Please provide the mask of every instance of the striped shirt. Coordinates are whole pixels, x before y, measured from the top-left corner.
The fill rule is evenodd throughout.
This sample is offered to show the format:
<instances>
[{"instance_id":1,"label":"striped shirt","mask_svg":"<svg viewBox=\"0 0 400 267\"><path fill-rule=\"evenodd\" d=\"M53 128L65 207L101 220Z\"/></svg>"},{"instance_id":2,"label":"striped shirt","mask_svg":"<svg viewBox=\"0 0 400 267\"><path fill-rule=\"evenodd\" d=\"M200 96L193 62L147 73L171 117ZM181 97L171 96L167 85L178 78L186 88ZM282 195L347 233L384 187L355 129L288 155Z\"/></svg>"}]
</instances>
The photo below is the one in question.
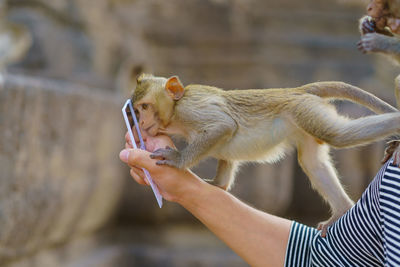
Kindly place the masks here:
<instances>
[{"instance_id":1,"label":"striped shirt","mask_svg":"<svg viewBox=\"0 0 400 267\"><path fill-rule=\"evenodd\" d=\"M292 223L286 254L285 263L286 267L314 266L400 266L400 169L388 161L379 171L358 202L344 215L329 228L326 237L322 238L319 231L314 228L303 225L296 222Z\"/></svg>"}]
</instances>

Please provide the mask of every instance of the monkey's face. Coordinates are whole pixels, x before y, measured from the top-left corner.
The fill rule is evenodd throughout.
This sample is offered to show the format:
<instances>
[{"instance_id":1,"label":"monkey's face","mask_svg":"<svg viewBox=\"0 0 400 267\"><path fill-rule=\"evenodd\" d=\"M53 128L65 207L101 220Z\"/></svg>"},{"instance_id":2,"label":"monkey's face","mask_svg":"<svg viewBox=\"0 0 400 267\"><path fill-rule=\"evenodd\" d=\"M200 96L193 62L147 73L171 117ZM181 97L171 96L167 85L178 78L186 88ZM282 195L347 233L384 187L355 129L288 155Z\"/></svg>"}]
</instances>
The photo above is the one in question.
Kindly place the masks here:
<instances>
[{"instance_id":1,"label":"monkey's face","mask_svg":"<svg viewBox=\"0 0 400 267\"><path fill-rule=\"evenodd\" d=\"M146 135L154 136L158 133L160 125L160 120L157 115L158 114L153 104L154 103L141 101L140 102L134 105L135 111L141 131Z\"/></svg>"},{"instance_id":2,"label":"monkey's face","mask_svg":"<svg viewBox=\"0 0 400 267\"><path fill-rule=\"evenodd\" d=\"M132 100L142 132L151 136L157 135L160 131L165 132L171 121L174 111L175 102L181 99L184 93L184 88L177 76L173 76L167 79L162 77L157 77L146 75L142 75L139 79L136 87L133 93Z\"/></svg>"},{"instance_id":3,"label":"monkey's face","mask_svg":"<svg viewBox=\"0 0 400 267\"><path fill-rule=\"evenodd\" d=\"M373 0L368 4L367 9L367 14L372 17L376 19L381 18L385 16L389 15L389 10L388 5L386 0Z\"/></svg>"}]
</instances>

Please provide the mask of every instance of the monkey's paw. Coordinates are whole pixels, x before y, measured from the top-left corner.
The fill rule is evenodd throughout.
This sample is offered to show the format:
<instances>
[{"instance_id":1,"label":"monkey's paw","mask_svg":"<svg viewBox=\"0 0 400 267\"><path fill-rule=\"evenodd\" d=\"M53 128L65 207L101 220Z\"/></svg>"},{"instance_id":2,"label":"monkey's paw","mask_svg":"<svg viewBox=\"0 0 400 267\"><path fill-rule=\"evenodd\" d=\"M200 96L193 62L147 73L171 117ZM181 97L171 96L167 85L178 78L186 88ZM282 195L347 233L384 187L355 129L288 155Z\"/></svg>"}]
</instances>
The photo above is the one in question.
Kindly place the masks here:
<instances>
[{"instance_id":1,"label":"monkey's paw","mask_svg":"<svg viewBox=\"0 0 400 267\"><path fill-rule=\"evenodd\" d=\"M225 191L229 191L230 187L228 184L225 184L223 185L216 181L214 180L216 179L205 179L203 180L210 184L218 187L224 190Z\"/></svg>"},{"instance_id":2,"label":"monkey's paw","mask_svg":"<svg viewBox=\"0 0 400 267\"><path fill-rule=\"evenodd\" d=\"M368 33L371 33L376 32L376 23L374 19L372 17L368 16L365 16L361 19L360 24L360 30L363 36L364 35Z\"/></svg>"},{"instance_id":3,"label":"monkey's paw","mask_svg":"<svg viewBox=\"0 0 400 267\"><path fill-rule=\"evenodd\" d=\"M328 227L332 225L337 219L338 218L334 218L332 217L326 221L319 223L317 229L321 231L321 237L326 237L326 235Z\"/></svg>"},{"instance_id":4,"label":"monkey's paw","mask_svg":"<svg viewBox=\"0 0 400 267\"><path fill-rule=\"evenodd\" d=\"M394 41L398 41L393 39L395 37L387 36L382 34L376 33L367 33L366 35L362 36L360 41L359 41L357 45L358 49L359 50L364 53L377 52L388 52L390 51L385 51L391 46Z\"/></svg>"},{"instance_id":5,"label":"monkey's paw","mask_svg":"<svg viewBox=\"0 0 400 267\"><path fill-rule=\"evenodd\" d=\"M400 167L400 140L394 140L387 142L386 147L384 154L384 156L381 162L383 164L393 156L393 164L399 167Z\"/></svg>"},{"instance_id":6,"label":"monkey's paw","mask_svg":"<svg viewBox=\"0 0 400 267\"><path fill-rule=\"evenodd\" d=\"M388 45L385 44L390 43L390 39L391 37L386 36L382 34L374 33L368 33L364 35L363 35L357 45L358 49L363 53L376 52L383 52L383 48L387 46Z\"/></svg>"},{"instance_id":7,"label":"monkey's paw","mask_svg":"<svg viewBox=\"0 0 400 267\"><path fill-rule=\"evenodd\" d=\"M170 147L165 147L167 148L161 148L154 151L150 156L150 158L155 159L160 159L155 163L158 165L166 165L180 169L183 168L181 153L177 150Z\"/></svg>"},{"instance_id":8,"label":"monkey's paw","mask_svg":"<svg viewBox=\"0 0 400 267\"><path fill-rule=\"evenodd\" d=\"M346 211L341 212L337 212L332 215L329 219L318 224L317 230L321 230L321 237L326 237L327 230L329 226L330 226L338 220L345 212Z\"/></svg>"}]
</instances>

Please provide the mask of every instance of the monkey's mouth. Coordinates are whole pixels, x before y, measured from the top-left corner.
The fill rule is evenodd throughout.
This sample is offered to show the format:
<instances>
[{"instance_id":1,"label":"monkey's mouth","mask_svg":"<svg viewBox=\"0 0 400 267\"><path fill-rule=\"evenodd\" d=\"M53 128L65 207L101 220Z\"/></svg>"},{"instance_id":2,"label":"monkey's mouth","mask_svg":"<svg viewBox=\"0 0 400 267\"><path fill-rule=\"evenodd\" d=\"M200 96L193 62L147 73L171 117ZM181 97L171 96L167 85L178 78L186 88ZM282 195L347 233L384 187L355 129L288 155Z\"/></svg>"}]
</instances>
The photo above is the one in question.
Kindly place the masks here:
<instances>
[{"instance_id":1,"label":"monkey's mouth","mask_svg":"<svg viewBox=\"0 0 400 267\"><path fill-rule=\"evenodd\" d=\"M146 132L152 136L155 136L157 133L157 129L155 133L151 132L152 128L153 130L155 125L156 127L156 123L153 124L145 129Z\"/></svg>"}]
</instances>

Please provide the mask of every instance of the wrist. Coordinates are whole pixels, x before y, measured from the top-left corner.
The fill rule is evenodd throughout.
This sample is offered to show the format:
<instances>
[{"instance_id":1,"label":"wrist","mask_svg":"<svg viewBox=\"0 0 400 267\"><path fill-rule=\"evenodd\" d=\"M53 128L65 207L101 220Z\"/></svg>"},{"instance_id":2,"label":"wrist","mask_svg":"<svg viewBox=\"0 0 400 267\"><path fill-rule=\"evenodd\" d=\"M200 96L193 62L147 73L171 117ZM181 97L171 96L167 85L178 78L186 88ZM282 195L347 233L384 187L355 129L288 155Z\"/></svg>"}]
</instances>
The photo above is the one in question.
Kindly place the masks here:
<instances>
[{"instance_id":1,"label":"wrist","mask_svg":"<svg viewBox=\"0 0 400 267\"><path fill-rule=\"evenodd\" d=\"M177 203L189 210L191 210L196 207L198 207L207 200L209 192L211 191L209 187L214 187L209 184L189 171L188 174L192 177L187 177L186 181L187 185L183 186L182 190L173 201Z\"/></svg>"}]
</instances>

